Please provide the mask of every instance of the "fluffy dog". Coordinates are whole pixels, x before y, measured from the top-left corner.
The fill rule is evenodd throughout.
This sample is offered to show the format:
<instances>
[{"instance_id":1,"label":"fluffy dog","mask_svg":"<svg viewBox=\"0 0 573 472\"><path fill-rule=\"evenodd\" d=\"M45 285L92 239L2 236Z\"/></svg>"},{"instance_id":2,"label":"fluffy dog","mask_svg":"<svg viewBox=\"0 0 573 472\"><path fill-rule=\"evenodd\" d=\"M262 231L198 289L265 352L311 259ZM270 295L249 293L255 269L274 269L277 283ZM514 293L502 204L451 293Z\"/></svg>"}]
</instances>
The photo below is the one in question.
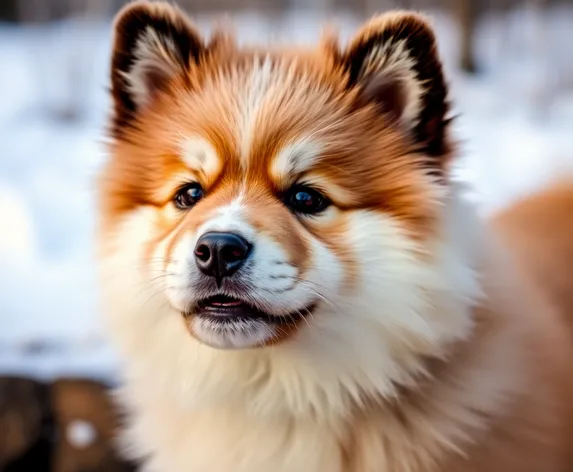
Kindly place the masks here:
<instances>
[{"instance_id":1,"label":"fluffy dog","mask_svg":"<svg viewBox=\"0 0 573 472\"><path fill-rule=\"evenodd\" d=\"M520 251L512 251L513 240L523 236L515 213L502 214L492 227L477 219L450 174L456 150L450 132L447 88L431 25L419 14L398 11L381 15L366 23L345 48L328 35L315 48L239 46L233 37L219 30L207 41L179 9L164 3L135 2L120 12L116 21L111 68L113 111L109 128L110 158L101 176L99 232L103 309L110 333L124 359L125 386L120 395L130 417L126 440L132 455L143 460L148 472L568 472L573 468L573 343L559 301L547 286L569 280L573 250L566 254L563 240L572 241L573 228L562 223L555 230L568 232L559 241L539 235L532 246L556 262L544 266L552 277L539 281L526 274L536 266L523 237ZM525 231L543 224L526 211ZM570 201L557 216L562 219L573 208ZM549 196L543 206L555 204Z\"/></svg>"}]
</instances>

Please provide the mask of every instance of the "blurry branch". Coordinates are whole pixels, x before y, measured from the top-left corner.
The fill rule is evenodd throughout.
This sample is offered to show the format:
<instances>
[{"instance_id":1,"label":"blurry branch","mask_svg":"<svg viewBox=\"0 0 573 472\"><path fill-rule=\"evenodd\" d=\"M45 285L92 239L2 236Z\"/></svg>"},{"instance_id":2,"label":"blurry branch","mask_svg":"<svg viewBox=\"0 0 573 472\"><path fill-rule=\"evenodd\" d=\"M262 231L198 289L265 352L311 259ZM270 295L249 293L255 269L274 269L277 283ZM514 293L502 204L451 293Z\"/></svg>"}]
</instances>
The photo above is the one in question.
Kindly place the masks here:
<instances>
[{"instance_id":1,"label":"blurry branch","mask_svg":"<svg viewBox=\"0 0 573 472\"><path fill-rule=\"evenodd\" d=\"M33 449L33 445L41 439L44 420L46 416L48 399L47 388L39 383L32 380L12 377L0 377L0 470L6 470L7 466ZM39 460L45 460L45 457L38 457Z\"/></svg>"},{"instance_id":2,"label":"blurry branch","mask_svg":"<svg viewBox=\"0 0 573 472\"><path fill-rule=\"evenodd\" d=\"M52 18L51 14L53 10L54 3L50 1L34 0L17 0L18 14L18 20L24 23L39 23L48 21Z\"/></svg>"},{"instance_id":3,"label":"blurry branch","mask_svg":"<svg viewBox=\"0 0 573 472\"><path fill-rule=\"evenodd\" d=\"M449 0L454 16L458 21L461 33L461 39L459 63L462 70L474 74L477 70L475 55L475 39L478 17L478 13L479 4L474 0Z\"/></svg>"},{"instance_id":4,"label":"blurry branch","mask_svg":"<svg viewBox=\"0 0 573 472\"><path fill-rule=\"evenodd\" d=\"M9 21L16 21L18 18L18 2L15 0L0 0L0 20L4 21L8 20Z\"/></svg>"},{"instance_id":5,"label":"blurry branch","mask_svg":"<svg viewBox=\"0 0 573 472\"><path fill-rule=\"evenodd\" d=\"M552 73L556 72L550 63L550 58L548 54L547 30L548 26L546 19L546 14L547 0L528 0L525 6L534 20L529 45L531 49L531 58L537 65L537 74L533 85L532 96L533 107L540 113L544 114L548 109L553 100L555 100L558 90L557 76Z\"/></svg>"},{"instance_id":6,"label":"blurry branch","mask_svg":"<svg viewBox=\"0 0 573 472\"><path fill-rule=\"evenodd\" d=\"M15 3L19 21L26 23L41 23L60 19L64 18L84 15L95 16L110 16L117 5L117 0L16 0ZM0 0L0 3L6 2L11 4L11 0Z\"/></svg>"},{"instance_id":7,"label":"blurry branch","mask_svg":"<svg viewBox=\"0 0 573 472\"><path fill-rule=\"evenodd\" d=\"M368 16L386 11L391 9L396 6L394 2L390 0L363 0L364 4L363 6L364 10L365 16Z\"/></svg>"}]
</instances>

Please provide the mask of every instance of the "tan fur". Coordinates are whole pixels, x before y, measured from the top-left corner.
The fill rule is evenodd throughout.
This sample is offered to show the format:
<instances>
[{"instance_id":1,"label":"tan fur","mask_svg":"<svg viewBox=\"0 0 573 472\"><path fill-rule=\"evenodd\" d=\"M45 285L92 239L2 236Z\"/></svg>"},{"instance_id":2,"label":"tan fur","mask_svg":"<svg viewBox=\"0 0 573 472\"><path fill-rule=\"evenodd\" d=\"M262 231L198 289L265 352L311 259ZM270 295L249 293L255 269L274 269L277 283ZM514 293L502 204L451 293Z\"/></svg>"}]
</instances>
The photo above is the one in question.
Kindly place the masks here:
<instances>
[{"instance_id":1,"label":"tan fur","mask_svg":"<svg viewBox=\"0 0 573 472\"><path fill-rule=\"evenodd\" d=\"M521 268L542 292L563 318L573 323L573 178L552 184L547 188L519 200L495 216L492 222L495 229L514 254Z\"/></svg>"},{"instance_id":2,"label":"tan fur","mask_svg":"<svg viewBox=\"0 0 573 472\"><path fill-rule=\"evenodd\" d=\"M573 468L573 251L573 187L567 183L516 204L487 225L476 219L448 172L454 151L448 125L446 89L432 29L423 17L405 12L390 12L367 23L344 50L330 37L315 48L243 48L222 32L206 43L182 13L163 3L134 2L119 14L112 65L113 113L110 130L110 159L102 174L99 235L104 315L111 335L125 359L125 387L120 397L129 414L127 449L145 461L145 472L571 472ZM270 315L286 319L278 329L266 324L254 336L233 332L226 338L207 330L193 304L206 283L193 263L193 246L205 231L241 231L256 247L242 294L265 304ZM283 194L301 182L323 192L333 203L324 212L308 217L289 210ZM178 190L187 183L200 184L206 196L193 207L182 211L173 202Z\"/></svg>"}]
</instances>

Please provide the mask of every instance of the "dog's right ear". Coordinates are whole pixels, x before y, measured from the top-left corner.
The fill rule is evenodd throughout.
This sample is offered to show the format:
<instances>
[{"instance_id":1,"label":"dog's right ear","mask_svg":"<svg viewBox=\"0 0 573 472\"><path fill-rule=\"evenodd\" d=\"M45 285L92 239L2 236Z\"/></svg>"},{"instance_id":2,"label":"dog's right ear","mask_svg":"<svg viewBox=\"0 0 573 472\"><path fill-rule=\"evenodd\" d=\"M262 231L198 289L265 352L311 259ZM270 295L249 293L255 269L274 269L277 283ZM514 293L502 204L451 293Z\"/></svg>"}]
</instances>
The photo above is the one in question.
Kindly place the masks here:
<instances>
[{"instance_id":1,"label":"dog's right ear","mask_svg":"<svg viewBox=\"0 0 573 472\"><path fill-rule=\"evenodd\" d=\"M175 77L185 78L189 65L194 62L198 62L205 53L205 44L184 13L175 7L165 2L136 1L131 3L118 13L115 22L115 27L111 69L112 96L114 101L114 130L118 131L132 120L137 112L151 102L156 95L164 90Z\"/></svg>"},{"instance_id":2,"label":"dog's right ear","mask_svg":"<svg viewBox=\"0 0 573 472\"><path fill-rule=\"evenodd\" d=\"M342 61L348 72L349 86L358 90L358 105L375 105L388 122L393 122L409 133L421 151L431 157L429 161L433 167L441 163L441 158L449 154L448 128L449 124L449 103L447 95L447 88L433 28L424 16L416 13L401 11L393 11L374 17L362 27L343 55Z\"/></svg>"}]
</instances>

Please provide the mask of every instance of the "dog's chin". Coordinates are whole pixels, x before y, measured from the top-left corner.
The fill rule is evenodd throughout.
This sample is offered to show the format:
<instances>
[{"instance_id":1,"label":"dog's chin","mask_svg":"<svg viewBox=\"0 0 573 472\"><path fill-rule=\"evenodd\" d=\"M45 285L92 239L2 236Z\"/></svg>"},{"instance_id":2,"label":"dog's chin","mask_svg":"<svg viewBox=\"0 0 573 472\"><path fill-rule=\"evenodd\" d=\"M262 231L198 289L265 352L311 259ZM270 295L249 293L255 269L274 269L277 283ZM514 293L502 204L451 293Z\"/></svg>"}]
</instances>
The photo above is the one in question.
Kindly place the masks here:
<instances>
[{"instance_id":1,"label":"dog's chin","mask_svg":"<svg viewBox=\"0 0 573 472\"><path fill-rule=\"evenodd\" d=\"M300 321L314 310L314 304L290 314L276 314L264 311L246 301L221 295L217 295L197 302L194 306L185 316L189 328L194 337L208 346L219 349L247 349L258 348L273 344L278 340L284 338L285 334L292 333Z\"/></svg>"}]
</instances>

